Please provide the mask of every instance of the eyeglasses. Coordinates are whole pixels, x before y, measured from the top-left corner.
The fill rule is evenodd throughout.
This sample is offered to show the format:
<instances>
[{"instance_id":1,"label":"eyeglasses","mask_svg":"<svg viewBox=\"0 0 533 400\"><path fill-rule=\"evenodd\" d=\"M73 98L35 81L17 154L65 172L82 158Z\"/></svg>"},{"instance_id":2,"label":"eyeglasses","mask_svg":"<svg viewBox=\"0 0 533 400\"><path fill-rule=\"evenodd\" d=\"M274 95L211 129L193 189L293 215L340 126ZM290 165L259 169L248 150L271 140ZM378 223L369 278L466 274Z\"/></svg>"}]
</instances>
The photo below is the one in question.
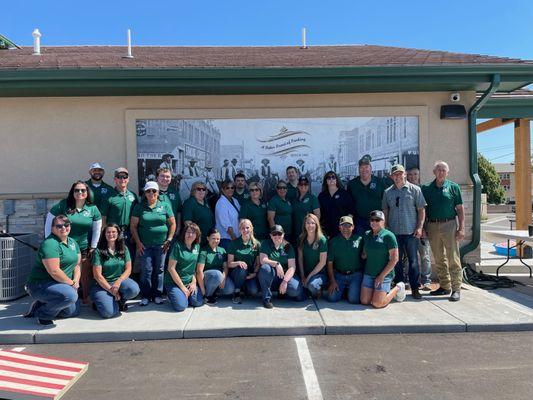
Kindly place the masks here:
<instances>
[{"instance_id":1,"label":"eyeglasses","mask_svg":"<svg viewBox=\"0 0 533 400\"><path fill-rule=\"evenodd\" d=\"M156 193L159 191L155 189L148 189L144 191L146 192L144 193Z\"/></svg>"},{"instance_id":2,"label":"eyeglasses","mask_svg":"<svg viewBox=\"0 0 533 400\"><path fill-rule=\"evenodd\" d=\"M119 174L121 175L116 175L115 178L118 179L128 179L129 176L126 174Z\"/></svg>"},{"instance_id":3,"label":"eyeglasses","mask_svg":"<svg viewBox=\"0 0 533 400\"><path fill-rule=\"evenodd\" d=\"M280 190L287 190L287 186L277 186L277 189Z\"/></svg>"},{"instance_id":4,"label":"eyeglasses","mask_svg":"<svg viewBox=\"0 0 533 400\"><path fill-rule=\"evenodd\" d=\"M272 235L270 236L278 237L276 236L281 236L284 234L280 232L274 232L270 234Z\"/></svg>"},{"instance_id":5,"label":"eyeglasses","mask_svg":"<svg viewBox=\"0 0 533 400\"><path fill-rule=\"evenodd\" d=\"M400 197L398 197L400 196L396 197L396 204L395 202L396 207L399 207Z\"/></svg>"},{"instance_id":6,"label":"eyeglasses","mask_svg":"<svg viewBox=\"0 0 533 400\"><path fill-rule=\"evenodd\" d=\"M57 229L61 229L70 227L70 223L65 223L63 224L56 224L53 226Z\"/></svg>"},{"instance_id":7,"label":"eyeglasses","mask_svg":"<svg viewBox=\"0 0 533 400\"><path fill-rule=\"evenodd\" d=\"M248 192L259 192L260 190L261 189L253 188L248 190L250 191Z\"/></svg>"},{"instance_id":8,"label":"eyeglasses","mask_svg":"<svg viewBox=\"0 0 533 400\"><path fill-rule=\"evenodd\" d=\"M198 187L200 188L196 188L196 191L202 192L206 191L206 188Z\"/></svg>"},{"instance_id":9,"label":"eyeglasses","mask_svg":"<svg viewBox=\"0 0 533 400\"><path fill-rule=\"evenodd\" d=\"M80 189L79 188L75 188L74 191L74 193L85 193L88 191L84 188Z\"/></svg>"},{"instance_id":10,"label":"eyeglasses","mask_svg":"<svg viewBox=\"0 0 533 400\"><path fill-rule=\"evenodd\" d=\"M380 222L381 220L377 218L372 218L371 217L370 222Z\"/></svg>"},{"instance_id":11,"label":"eyeglasses","mask_svg":"<svg viewBox=\"0 0 533 400\"><path fill-rule=\"evenodd\" d=\"M336 180L336 177L331 175L332 176L328 176L327 175L326 180Z\"/></svg>"}]
</instances>

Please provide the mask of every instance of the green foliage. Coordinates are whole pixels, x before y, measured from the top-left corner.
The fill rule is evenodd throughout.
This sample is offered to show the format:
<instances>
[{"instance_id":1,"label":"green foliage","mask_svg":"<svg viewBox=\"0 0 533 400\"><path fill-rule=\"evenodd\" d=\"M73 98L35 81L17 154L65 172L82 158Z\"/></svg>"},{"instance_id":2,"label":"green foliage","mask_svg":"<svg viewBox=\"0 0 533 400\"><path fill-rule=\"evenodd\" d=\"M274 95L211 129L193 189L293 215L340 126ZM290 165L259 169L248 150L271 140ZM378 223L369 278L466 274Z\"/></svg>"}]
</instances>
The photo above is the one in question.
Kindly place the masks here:
<instances>
[{"instance_id":1,"label":"green foliage","mask_svg":"<svg viewBox=\"0 0 533 400\"><path fill-rule=\"evenodd\" d=\"M482 185L482 193L487 193L487 199L488 203L493 204L502 204L505 200L505 192L502 186L501 186L499 177L492 163L480 154L478 152L478 170Z\"/></svg>"}]
</instances>

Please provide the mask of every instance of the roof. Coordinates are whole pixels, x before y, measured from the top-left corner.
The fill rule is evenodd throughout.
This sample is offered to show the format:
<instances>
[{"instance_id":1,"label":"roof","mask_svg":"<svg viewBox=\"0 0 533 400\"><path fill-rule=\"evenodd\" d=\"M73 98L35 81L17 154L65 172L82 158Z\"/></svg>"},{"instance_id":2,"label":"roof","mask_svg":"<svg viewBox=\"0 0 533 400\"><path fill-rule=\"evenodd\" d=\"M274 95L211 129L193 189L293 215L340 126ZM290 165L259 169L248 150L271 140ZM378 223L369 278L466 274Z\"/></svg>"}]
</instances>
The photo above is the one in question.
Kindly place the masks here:
<instances>
[{"instance_id":1,"label":"roof","mask_svg":"<svg viewBox=\"0 0 533 400\"><path fill-rule=\"evenodd\" d=\"M505 119L522 118L533 118L533 91L525 88L520 89L508 92L498 92L494 94L480 110L478 116L480 118L501 118Z\"/></svg>"},{"instance_id":2,"label":"roof","mask_svg":"<svg viewBox=\"0 0 533 400\"><path fill-rule=\"evenodd\" d=\"M500 74L499 90L512 91L533 82L533 61L511 58L372 45L347 45L343 46L313 46L303 49L296 46L228 47L162 47L150 46L133 48L133 58L125 58L126 46L77 46L41 47L41 55L32 55L33 49L28 47L0 51L0 96L70 96L240 94L329 93L451 91L485 91L489 86L493 75Z\"/></svg>"},{"instance_id":3,"label":"roof","mask_svg":"<svg viewBox=\"0 0 533 400\"><path fill-rule=\"evenodd\" d=\"M514 173L515 166L514 163L493 163L494 168L497 173Z\"/></svg>"},{"instance_id":4,"label":"roof","mask_svg":"<svg viewBox=\"0 0 533 400\"><path fill-rule=\"evenodd\" d=\"M371 45L346 45L344 46L313 46L303 49L296 46L260 46L256 47L204 46L199 47L155 46L139 46L132 49L133 59L124 58L127 50L125 46L73 46L41 47L41 56L33 56L33 47L23 47L16 51L0 52L0 69L40 69L95 68L154 68L265 67L390 66L422 66L498 64L533 64L533 61L483 55Z\"/></svg>"}]
</instances>

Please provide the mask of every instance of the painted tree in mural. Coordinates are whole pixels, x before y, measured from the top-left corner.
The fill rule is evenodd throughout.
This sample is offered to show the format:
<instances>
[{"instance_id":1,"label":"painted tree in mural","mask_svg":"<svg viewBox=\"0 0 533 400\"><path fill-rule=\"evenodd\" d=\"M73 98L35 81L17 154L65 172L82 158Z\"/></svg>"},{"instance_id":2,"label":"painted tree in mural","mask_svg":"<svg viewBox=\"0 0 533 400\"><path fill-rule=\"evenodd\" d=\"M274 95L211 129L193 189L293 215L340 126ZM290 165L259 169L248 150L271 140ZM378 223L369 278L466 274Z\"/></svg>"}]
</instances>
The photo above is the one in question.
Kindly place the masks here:
<instances>
[{"instance_id":1,"label":"painted tree in mural","mask_svg":"<svg viewBox=\"0 0 533 400\"><path fill-rule=\"evenodd\" d=\"M487 199L488 203L493 204L500 204L504 202L505 198L505 193L503 187L501 186L499 177L492 163L487 159L478 153L478 165L479 175L481 180L482 186L482 193L487 193Z\"/></svg>"}]
</instances>

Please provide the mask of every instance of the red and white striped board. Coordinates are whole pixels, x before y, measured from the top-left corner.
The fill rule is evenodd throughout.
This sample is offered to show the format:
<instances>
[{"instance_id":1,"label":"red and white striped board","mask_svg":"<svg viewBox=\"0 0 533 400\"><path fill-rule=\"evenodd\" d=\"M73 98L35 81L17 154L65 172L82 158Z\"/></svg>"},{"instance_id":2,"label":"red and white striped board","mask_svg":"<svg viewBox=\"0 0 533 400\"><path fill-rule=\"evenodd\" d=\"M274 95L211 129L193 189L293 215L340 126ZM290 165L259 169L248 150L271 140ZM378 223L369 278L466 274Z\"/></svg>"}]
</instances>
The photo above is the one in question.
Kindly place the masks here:
<instances>
[{"instance_id":1,"label":"red and white striped board","mask_svg":"<svg viewBox=\"0 0 533 400\"><path fill-rule=\"evenodd\" d=\"M58 399L88 370L88 363L74 361L8 350L0 350L0 398L17 400Z\"/></svg>"}]
</instances>

